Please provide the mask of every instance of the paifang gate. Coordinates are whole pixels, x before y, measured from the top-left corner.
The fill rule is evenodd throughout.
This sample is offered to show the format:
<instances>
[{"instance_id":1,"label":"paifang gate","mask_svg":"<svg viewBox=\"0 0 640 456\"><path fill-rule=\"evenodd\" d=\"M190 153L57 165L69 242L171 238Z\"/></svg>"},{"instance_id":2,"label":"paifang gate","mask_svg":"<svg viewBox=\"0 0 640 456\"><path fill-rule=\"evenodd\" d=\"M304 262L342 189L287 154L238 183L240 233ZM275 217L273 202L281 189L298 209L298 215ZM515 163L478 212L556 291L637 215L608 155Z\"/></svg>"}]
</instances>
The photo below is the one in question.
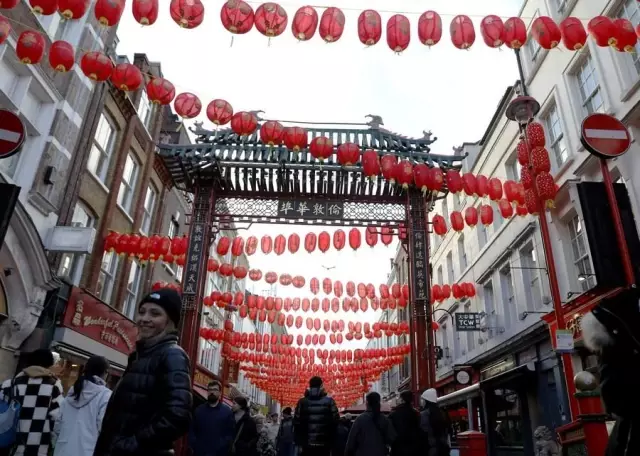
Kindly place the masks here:
<instances>
[{"instance_id":1,"label":"paifang gate","mask_svg":"<svg viewBox=\"0 0 640 456\"><path fill-rule=\"evenodd\" d=\"M183 284L183 317L181 325L181 344L192 359L196 359L209 246L218 232L232 222L236 224L266 223L279 224L364 226L371 227L390 226L396 234L400 225L406 226L407 235L402 242L408 253L410 268L410 304L411 381L414 391L421 391L435 384L435 367L433 333L426 328L431 328L429 254L429 213L436 199L446 196L446 191L424 193L416 188L404 189L383 179L371 180L364 175L361 161L353 166L342 166L336 161L335 147L346 142L356 143L362 151L374 149L380 156L392 154L416 164L423 163L443 170L460 169L463 156L459 154L439 155L431 153L430 146L437 139L427 132L422 138L407 138L384 129L380 116L367 116L372 120L361 124L318 124L306 129L309 139L323 135L333 140L334 154L322 163L314 159L306 148L294 153L283 146L269 146L260 141L258 129L252 135L240 137L230 129L206 130L199 123L191 130L197 137L195 144L183 145L159 144L159 154L171 174L176 187L193 194L193 212L190 217L189 244Z\"/></svg>"}]
</instances>

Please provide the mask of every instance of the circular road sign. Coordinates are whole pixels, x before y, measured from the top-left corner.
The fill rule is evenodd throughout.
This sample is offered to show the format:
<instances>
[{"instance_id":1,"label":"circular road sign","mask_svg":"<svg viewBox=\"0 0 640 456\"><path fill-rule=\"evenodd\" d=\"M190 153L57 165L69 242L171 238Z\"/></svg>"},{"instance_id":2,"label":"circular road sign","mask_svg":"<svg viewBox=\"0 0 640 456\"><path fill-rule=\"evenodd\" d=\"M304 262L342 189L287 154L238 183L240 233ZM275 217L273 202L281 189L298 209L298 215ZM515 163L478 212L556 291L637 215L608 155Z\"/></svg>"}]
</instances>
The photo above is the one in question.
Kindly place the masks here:
<instances>
[{"instance_id":1,"label":"circular road sign","mask_svg":"<svg viewBox=\"0 0 640 456\"><path fill-rule=\"evenodd\" d=\"M26 135L26 131L25 126L21 119L15 114L7 110L0 109L0 159L7 158L19 152L24 142Z\"/></svg>"},{"instance_id":2,"label":"circular road sign","mask_svg":"<svg viewBox=\"0 0 640 456\"><path fill-rule=\"evenodd\" d=\"M612 116L606 114L596 113L590 115L583 120L581 131L581 142L586 149L593 154L605 159L611 159L622 155L627 152L631 144L631 136L626 126L619 120Z\"/></svg>"}]
</instances>

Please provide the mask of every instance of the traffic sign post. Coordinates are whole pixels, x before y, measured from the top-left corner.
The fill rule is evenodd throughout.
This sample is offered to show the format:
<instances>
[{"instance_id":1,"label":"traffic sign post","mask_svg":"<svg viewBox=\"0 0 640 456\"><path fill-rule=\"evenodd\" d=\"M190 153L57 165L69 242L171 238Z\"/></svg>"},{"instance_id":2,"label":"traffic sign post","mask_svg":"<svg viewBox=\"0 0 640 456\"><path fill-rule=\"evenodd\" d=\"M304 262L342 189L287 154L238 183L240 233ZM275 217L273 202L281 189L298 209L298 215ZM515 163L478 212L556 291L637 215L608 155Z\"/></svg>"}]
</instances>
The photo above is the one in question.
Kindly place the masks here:
<instances>
[{"instance_id":1,"label":"traffic sign post","mask_svg":"<svg viewBox=\"0 0 640 456\"><path fill-rule=\"evenodd\" d=\"M8 158L14 155L20 151L24 143L26 136L26 129L24 124L20 118L15 114L8 110L0 109L0 159Z\"/></svg>"},{"instance_id":2,"label":"traffic sign post","mask_svg":"<svg viewBox=\"0 0 640 456\"><path fill-rule=\"evenodd\" d=\"M631 287L635 285L635 277L622 222L607 160L622 156L629 150L631 143L631 135L627 128L619 119L606 114L596 113L588 116L583 120L581 130L581 142L585 149L599 158L603 180L607 194L608 201L610 206L627 285Z\"/></svg>"}]
</instances>

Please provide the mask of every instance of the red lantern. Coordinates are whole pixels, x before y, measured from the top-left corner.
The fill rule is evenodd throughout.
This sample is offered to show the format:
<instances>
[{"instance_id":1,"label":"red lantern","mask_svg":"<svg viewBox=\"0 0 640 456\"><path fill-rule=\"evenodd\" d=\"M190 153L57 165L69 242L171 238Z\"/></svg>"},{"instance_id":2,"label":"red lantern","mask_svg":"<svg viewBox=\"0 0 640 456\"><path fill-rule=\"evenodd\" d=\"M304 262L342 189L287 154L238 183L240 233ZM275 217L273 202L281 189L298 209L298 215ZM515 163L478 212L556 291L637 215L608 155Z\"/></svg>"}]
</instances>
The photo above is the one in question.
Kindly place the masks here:
<instances>
[{"instance_id":1,"label":"red lantern","mask_svg":"<svg viewBox=\"0 0 640 456\"><path fill-rule=\"evenodd\" d=\"M462 177L463 185L463 189L465 193L469 196L474 196L477 192L477 180L475 175L471 173L465 173Z\"/></svg>"},{"instance_id":2,"label":"red lantern","mask_svg":"<svg viewBox=\"0 0 640 456\"><path fill-rule=\"evenodd\" d=\"M119 22L124 10L125 4L125 0L96 0L94 8L94 13L95 17L102 26L109 27L114 26Z\"/></svg>"},{"instance_id":3,"label":"red lantern","mask_svg":"<svg viewBox=\"0 0 640 456\"><path fill-rule=\"evenodd\" d=\"M226 256L230 248L231 244L231 240L226 236L222 236L218 241L216 249L218 255L222 257Z\"/></svg>"},{"instance_id":4,"label":"red lantern","mask_svg":"<svg viewBox=\"0 0 640 456\"><path fill-rule=\"evenodd\" d=\"M500 199L498 202L498 207L502 217L506 219L511 218L513 215L513 207L511 203L507 200L505 199Z\"/></svg>"},{"instance_id":5,"label":"red lantern","mask_svg":"<svg viewBox=\"0 0 640 456\"><path fill-rule=\"evenodd\" d=\"M222 125L226 125L231 119L233 115L233 109L231 105L225 100L219 99L215 99L209 103L206 110L206 114L209 120L213 123L218 126Z\"/></svg>"},{"instance_id":6,"label":"red lantern","mask_svg":"<svg viewBox=\"0 0 640 456\"><path fill-rule=\"evenodd\" d=\"M16 44L16 54L21 63L26 64L36 64L40 62L44 54L45 46L45 39L41 34L35 31L28 30L21 33Z\"/></svg>"},{"instance_id":7,"label":"red lantern","mask_svg":"<svg viewBox=\"0 0 640 456\"><path fill-rule=\"evenodd\" d=\"M431 185L431 179L432 175L428 166L423 163L419 163L414 166L413 170L413 174L415 182L416 187L420 189L424 196Z\"/></svg>"},{"instance_id":8,"label":"red lantern","mask_svg":"<svg viewBox=\"0 0 640 456\"><path fill-rule=\"evenodd\" d=\"M198 27L203 22L204 16L204 6L200 0L171 0L170 7L170 13L171 17L181 28L192 29Z\"/></svg>"},{"instance_id":9,"label":"red lantern","mask_svg":"<svg viewBox=\"0 0 640 456\"><path fill-rule=\"evenodd\" d=\"M330 294L333 288L333 285L331 279L327 278L325 278L322 283L322 287L325 294Z\"/></svg>"},{"instance_id":10,"label":"red lantern","mask_svg":"<svg viewBox=\"0 0 640 456\"><path fill-rule=\"evenodd\" d=\"M267 272L265 275L265 280L269 285L274 284L278 279L278 275L274 272Z\"/></svg>"},{"instance_id":11,"label":"red lantern","mask_svg":"<svg viewBox=\"0 0 640 456\"><path fill-rule=\"evenodd\" d=\"M325 230L318 235L318 246L319 250L323 253L327 252L330 246L331 242L331 237Z\"/></svg>"},{"instance_id":12,"label":"red lantern","mask_svg":"<svg viewBox=\"0 0 640 456\"><path fill-rule=\"evenodd\" d=\"M403 160L395 165L395 170L394 174L397 181L398 185L401 185L404 189L408 189L409 185L413 184L413 167L411 163L407 160Z\"/></svg>"},{"instance_id":13,"label":"red lantern","mask_svg":"<svg viewBox=\"0 0 640 456\"><path fill-rule=\"evenodd\" d=\"M488 194L491 200L496 201L502 198L503 192L503 187L501 181L497 178L491 178L488 183L489 187L488 190Z\"/></svg>"},{"instance_id":14,"label":"red lantern","mask_svg":"<svg viewBox=\"0 0 640 456\"><path fill-rule=\"evenodd\" d=\"M269 38L279 36L285 30L288 20L287 12L277 3L269 2L259 6L256 11L255 16L255 25L258 31Z\"/></svg>"},{"instance_id":15,"label":"red lantern","mask_svg":"<svg viewBox=\"0 0 640 456\"><path fill-rule=\"evenodd\" d=\"M237 34L244 34L250 31L254 23L254 12L251 6L243 0L228 0L222 7L220 14L222 24L230 33Z\"/></svg>"},{"instance_id":16,"label":"red lantern","mask_svg":"<svg viewBox=\"0 0 640 456\"><path fill-rule=\"evenodd\" d=\"M381 38L382 30L382 20L380 15L377 11L371 10L365 10L359 15L358 22L358 35L361 42L362 43L367 46L371 46L377 44Z\"/></svg>"},{"instance_id":17,"label":"red lantern","mask_svg":"<svg viewBox=\"0 0 640 456\"><path fill-rule=\"evenodd\" d=\"M587 37L587 33L580 19L573 17L568 17L560 23L560 28L563 44L568 50L575 51L582 49L586 43Z\"/></svg>"},{"instance_id":18,"label":"red lantern","mask_svg":"<svg viewBox=\"0 0 640 456\"><path fill-rule=\"evenodd\" d=\"M533 215L537 215L539 211L539 204L533 189L525 190L525 204L528 213Z\"/></svg>"},{"instance_id":19,"label":"red lantern","mask_svg":"<svg viewBox=\"0 0 640 456\"><path fill-rule=\"evenodd\" d=\"M248 256L252 256L256 252L258 244L258 238L254 236L250 236L247 240L245 246L245 254Z\"/></svg>"},{"instance_id":20,"label":"red lantern","mask_svg":"<svg viewBox=\"0 0 640 456\"><path fill-rule=\"evenodd\" d=\"M235 237L232 242L231 247L231 252L234 257L238 257L241 256L244 250L244 241L242 237Z\"/></svg>"},{"instance_id":21,"label":"red lantern","mask_svg":"<svg viewBox=\"0 0 640 456\"><path fill-rule=\"evenodd\" d=\"M233 268L230 264L226 263L224 263L220 265L218 270L220 275L227 277L231 276L233 273Z\"/></svg>"},{"instance_id":22,"label":"red lantern","mask_svg":"<svg viewBox=\"0 0 640 456\"><path fill-rule=\"evenodd\" d=\"M444 299L442 295L442 290L440 286L436 284L432 286L431 293L431 297L433 301L437 301L441 302Z\"/></svg>"},{"instance_id":23,"label":"red lantern","mask_svg":"<svg viewBox=\"0 0 640 456\"><path fill-rule=\"evenodd\" d=\"M342 36L344 30L345 20L344 13L339 8L331 7L324 11L321 17L319 25L319 33L323 40L328 43L336 41Z\"/></svg>"},{"instance_id":24,"label":"red lantern","mask_svg":"<svg viewBox=\"0 0 640 456\"><path fill-rule=\"evenodd\" d=\"M284 129L283 125L279 122L275 121L267 121L261 126L260 131L260 138L262 142L270 146L277 146L281 144L283 139L284 133Z\"/></svg>"},{"instance_id":25,"label":"red lantern","mask_svg":"<svg viewBox=\"0 0 640 456\"><path fill-rule=\"evenodd\" d=\"M120 236L120 234L116 232L112 231L110 231L108 235L105 237L104 242L104 251L107 252L113 252L118 244L118 240Z\"/></svg>"},{"instance_id":26,"label":"red lantern","mask_svg":"<svg viewBox=\"0 0 640 456\"><path fill-rule=\"evenodd\" d=\"M469 17L465 15L457 15L452 21L450 27L450 33L452 42L457 49L468 49L474 44L476 35L473 23Z\"/></svg>"},{"instance_id":27,"label":"red lantern","mask_svg":"<svg viewBox=\"0 0 640 456\"><path fill-rule=\"evenodd\" d=\"M283 136L283 141L286 147L290 150L297 153L306 148L308 144L308 136L306 130L300 127L295 126L285 128Z\"/></svg>"},{"instance_id":28,"label":"red lantern","mask_svg":"<svg viewBox=\"0 0 640 456\"><path fill-rule=\"evenodd\" d=\"M32 9L35 14L46 15L51 15L56 12L57 8L57 0L29 0L30 5Z\"/></svg>"},{"instance_id":29,"label":"red lantern","mask_svg":"<svg viewBox=\"0 0 640 456\"><path fill-rule=\"evenodd\" d=\"M359 229L357 228L352 228L349 232L349 245L354 251L358 249L360 249L359 248L361 244L361 234Z\"/></svg>"},{"instance_id":30,"label":"red lantern","mask_svg":"<svg viewBox=\"0 0 640 456\"><path fill-rule=\"evenodd\" d=\"M442 236L446 235L447 231L446 221L442 215L436 214L438 215L434 215L432 221L434 232L438 235Z\"/></svg>"},{"instance_id":31,"label":"red lantern","mask_svg":"<svg viewBox=\"0 0 640 456\"><path fill-rule=\"evenodd\" d=\"M175 98L174 103L174 109L179 116L185 119L191 119L196 117L201 113L202 105L198 97L191 93L185 92L180 94Z\"/></svg>"},{"instance_id":32,"label":"red lantern","mask_svg":"<svg viewBox=\"0 0 640 456\"><path fill-rule=\"evenodd\" d=\"M146 90L148 98L153 104L166 105L170 104L173 100L175 96L175 88L173 84L164 78L155 78L147 83Z\"/></svg>"},{"instance_id":33,"label":"red lantern","mask_svg":"<svg viewBox=\"0 0 640 456\"><path fill-rule=\"evenodd\" d=\"M550 173L546 172L542 172L537 175L535 181L538 194L540 200L545 202L547 208L551 208L555 207L554 202L556 194L556 186L553 177Z\"/></svg>"},{"instance_id":34,"label":"red lantern","mask_svg":"<svg viewBox=\"0 0 640 456\"><path fill-rule=\"evenodd\" d=\"M304 6L299 8L295 14L292 21L292 34L300 41L306 41L311 39L315 35L318 24L318 15L316 10L310 6Z\"/></svg>"},{"instance_id":35,"label":"red lantern","mask_svg":"<svg viewBox=\"0 0 640 456\"><path fill-rule=\"evenodd\" d=\"M410 33L410 24L409 19L405 16L400 14L396 14L389 18L387 25L387 42L389 47L396 53L400 53L407 49L410 43L411 34Z\"/></svg>"},{"instance_id":36,"label":"red lantern","mask_svg":"<svg viewBox=\"0 0 640 456\"><path fill-rule=\"evenodd\" d=\"M395 184L395 166L398 160L397 156L388 154L382 156L381 163L381 169L383 177L387 180L392 184Z\"/></svg>"},{"instance_id":37,"label":"red lantern","mask_svg":"<svg viewBox=\"0 0 640 456\"><path fill-rule=\"evenodd\" d=\"M86 0L58 0L57 5L58 11L63 18L68 20L75 19L79 19L83 17L86 13L88 4Z\"/></svg>"},{"instance_id":38,"label":"red lantern","mask_svg":"<svg viewBox=\"0 0 640 456\"><path fill-rule=\"evenodd\" d=\"M103 82L109 79L114 68L111 59L103 53L96 51L84 53L80 63L80 66L84 74L91 79L98 82Z\"/></svg>"},{"instance_id":39,"label":"red lantern","mask_svg":"<svg viewBox=\"0 0 640 456\"><path fill-rule=\"evenodd\" d=\"M0 14L0 45L1 45L5 42L8 37L10 33L12 28L10 23L8 19ZM0 8L2 5L2 1L0 1Z\"/></svg>"},{"instance_id":40,"label":"red lantern","mask_svg":"<svg viewBox=\"0 0 640 456\"><path fill-rule=\"evenodd\" d=\"M237 135L245 137L250 135L254 133L257 127L257 118L254 114L247 112L237 112L232 116L231 121L231 128Z\"/></svg>"},{"instance_id":41,"label":"red lantern","mask_svg":"<svg viewBox=\"0 0 640 456\"><path fill-rule=\"evenodd\" d=\"M306 249L308 253L312 253L315 250L317 242L317 237L314 233L310 232L305 237L305 242L304 240L305 247L305 251Z\"/></svg>"},{"instance_id":42,"label":"red lantern","mask_svg":"<svg viewBox=\"0 0 640 456\"><path fill-rule=\"evenodd\" d=\"M219 269L219 265L218 261L213 258L209 258L207 262L207 271L210 272L215 272Z\"/></svg>"},{"instance_id":43,"label":"red lantern","mask_svg":"<svg viewBox=\"0 0 640 456\"><path fill-rule=\"evenodd\" d=\"M345 245L346 241L346 236L344 231L340 229L339 229L334 232L333 239L333 245L336 250L339 251L343 249Z\"/></svg>"},{"instance_id":44,"label":"red lantern","mask_svg":"<svg viewBox=\"0 0 640 456\"><path fill-rule=\"evenodd\" d=\"M538 122L531 122L526 128L526 136L528 141L531 148L542 147L546 146L546 141L545 137L544 128L542 124Z\"/></svg>"},{"instance_id":45,"label":"red lantern","mask_svg":"<svg viewBox=\"0 0 640 456\"><path fill-rule=\"evenodd\" d=\"M311 143L309 149L310 154L315 158L321 162L325 160L330 158L333 153L333 141L329 138L324 136L314 137Z\"/></svg>"},{"instance_id":46,"label":"red lantern","mask_svg":"<svg viewBox=\"0 0 640 456\"><path fill-rule=\"evenodd\" d=\"M51 46L49 50L49 55L48 57L50 66L56 71L64 73L71 70L75 63L75 52L73 46L69 43L65 41L55 41Z\"/></svg>"},{"instance_id":47,"label":"red lantern","mask_svg":"<svg viewBox=\"0 0 640 456\"><path fill-rule=\"evenodd\" d=\"M516 206L516 214L521 217L527 216L528 214L528 209L526 205L520 205ZM526 196L526 191L525 194Z\"/></svg>"},{"instance_id":48,"label":"red lantern","mask_svg":"<svg viewBox=\"0 0 640 456\"><path fill-rule=\"evenodd\" d=\"M527 28L523 20L519 17L511 17L504 22L504 40L507 47L511 49L519 49L525 45L527 38Z\"/></svg>"},{"instance_id":49,"label":"red lantern","mask_svg":"<svg viewBox=\"0 0 640 456\"><path fill-rule=\"evenodd\" d=\"M337 149L337 161L343 166L349 166L354 165L357 163L360 156L360 149L358 145L354 143L348 142L340 145Z\"/></svg>"},{"instance_id":50,"label":"red lantern","mask_svg":"<svg viewBox=\"0 0 640 456\"><path fill-rule=\"evenodd\" d=\"M459 172L456 170L448 170L446 173L445 178L448 190L452 193L458 193L463 190L464 184Z\"/></svg>"},{"instance_id":51,"label":"red lantern","mask_svg":"<svg viewBox=\"0 0 640 456\"><path fill-rule=\"evenodd\" d=\"M596 16L588 22L587 29L589 33L595 41L597 45L601 47L614 46L616 43L616 28L612 20L605 16Z\"/></svg>"},{"instance_id":52,"label":"red lantern","mask_svg":"<svg viewBox=\"0 0 640 456\"><path fill-rule=\"evenodd\" d=\"M234 277L238 280L241 280L247 277L248 273L248 271L246 267L242 266L237 266L233 268L233 273Z\"/></svg>"},{"instance_id":53,"label":"red lantern","mask_svg":"<svg viewBox=\"0 0 640 456\"><path fill-rule=\"evenodd\" d=\"M638 41L638 37L636 34L632 24L627 18L616 18L613 22L616 34L616 42L611 46L620 52L624 52L635 53L635 47Z\"/></svg>"},{"instance_id":54,"label":"red lantern","mask_svg":"<svg viewBox=\"0 0 640 456\"><path fill-rule=\"evenodd\" d=\"M520 140L517 145L517 158L518 162L522 167L526 167L529 163L529 150L527 144L524 140Z\"/></svg>"},{"instance_id":55,"label":"red lantern","mask_svg":"<svg viewBox=\"0 0 640 456\"><path fill-rule=\"evenodd\" d=\"M136 21L143 26L152 25L157 21L159 7L158 0L133 0L132 5L132 13Z\"/></svg>"},{"instance_id":56,"label":"red lantern","mask_svg":"<svg viewBox=\"0 0 640 456\"><path fill-rule=\"evenodd\" d=\"M508 180L504 182L503 186L504 194L509 202L515 202L517 198L517 183L512 180Z\"/></svg>"},{"instance_id":57,"label":"red lantern","mask_svg":"<svg viewBox=\"0 0 640 456\"><path fill-rule=\"evenodd\" d=\"M501 18L495 15L490 15L483 18L480 26L481 30L481 34L486 45L493 48L497 48L503 45L505 33L504 24Z\"/></svg>"},{"instance_id":58,"label":"red lantern","mask_svg":"<svg viewBox=\"0 0 640 456\"><path fill-rule=\"evenodd\" d=\"M116 65L111 75L111 80L115 87L124 91L136 91L143 84L143 77L141 72L135 65L128 63L121 63Z\"/></svg>"},{"instance_id":59,"label":"red lantern","mask_svg":"<svg viewBox=\"0 0 640 456\"><path fill-rule=\"evenodd\" d=\"M420 17L418 23L418 32L419 40L425 45L430 47L437 44L441 40L443 31L441 15L434 11L425 11Z\"/></svg>"},{"instance_id":60,"label":"red lantern","mask_svg":"<svg viewBox=\"0 0 640 456\"><path fill-rule=\"evenodd\" d=\"M493 209L491 205L484 204L480 206L480 219L482 224L486 226L488 226L492 224L494 220L494 216Z\"/></svg>"},{"instance_id":61,"label":"red lantern","mask_svg":"<svg viewBox=\"0 0 640 456\"><path fill-rule=\"evenodd\" d=\"M467 225L471 227L475 227L477 225L478 221L478 211L475 207L471 206L466 208L464 218ZM452 227L453 225L453 213L452 215Z\"/></svg>"},{"instance_id":62,"label":"red lantern","mask_svg":"<svg viewBox=\"0 0 640 456\"><path fill-rule=\"evenodd\" d=\"M372 179L379 175L381 171L381 166L380 162L379 157L376 151L372 150L368 150L363 153L362 158L363 173L367 178Z\"/></svg>"},{"instance_id":63,"label":"red lantern","mask_svg":"<svg viewBox=\"0 0 640 456\"><path fill-rule=\"evenodd\" d=\"M531 164L534 175L543 172L550 172L551 166L550 161L549 154L546 148L542 147L535 147L531 152Z\"/></svg>"},{"instance_id":64,"label":"red lantern","mask_svg":"<svg viewBox=\"0 0 640 456\"><path fill-rule=\"evenodd\" d=\"M262 279L262 271L258 269L251 269L249 272L249 276L250 280L254 281L258 281Z\"/></svg>"},{"instance_id":65,"label":"red lantern","mask_svg":"<svg viewBox=\"0 0 640 456\"><path fill-rule=\"evenodd\" d=\"M300 242L300 238L298 234L294 233L293 233L289 236L287 246L288 244L288 249L291 254L295 254L299 250Z\"/></svg>"},{"instance_id":66,"label":"red lantern","mask_svg":"<svg viewBox=\"0 0 640 456\"><path fill-rule=\"evenodd\" d=\"M279 256L283 254L286 248L286 238L282 235L277 235L274 241L274 253Z\"/></svg>"},{"instance_id":67,"label":"red lantern","mask_svg":"<svg viewBox=\"0 0 640 456\"><path fill-rule=\"evenodd\" d=\"M295 288L303 288L306 282L303 276L296 276L292 278L292 283Z\"/></svg>"},{"instance_id":68,"label":"red lantern","mask_svg":"<svg viewBox=\"0 0 640 456\"><path fill-rule=\"evenodd\" d=\"M557 47L562 38L560 29L556 23L550 17L544 16L540 16L533 21L531 30L532 36L539 44L544 49L550 50Z\"/></svg>"},{"instance_id":69,"label":"red lantern","mask_svg":"<svg viewBox=\"0 0 640 456\"><path fill-rule=\"evenodd\" d=\"M451 226L455 231L460 232L464 229L464 223L462 215L459 211L452 211L450 215Z\"/></svg>"},{"instance_id":70,"label":"red lantern","mask_svg":"<svg viewBox=\"0 0 640 456\"><path fill-rule=\"evenodd\" d=\"M268 235L263 235L261 239L261 248L262 252L266 255L271 253L272 251L273 245L272 238Z\"/></svg>"},{"instance_id":71,"label":"red lantern","mask_svg":"<svg viewBox=\"0 0 640 456\"><path fill-rule=\"evenodd\" d=\"M378 238L378 234L375 227L374 227L369 226L365 231L365 240L367 244L371 247L375 247L376 244L377 246Z\"/></svg>"}]
</instances>

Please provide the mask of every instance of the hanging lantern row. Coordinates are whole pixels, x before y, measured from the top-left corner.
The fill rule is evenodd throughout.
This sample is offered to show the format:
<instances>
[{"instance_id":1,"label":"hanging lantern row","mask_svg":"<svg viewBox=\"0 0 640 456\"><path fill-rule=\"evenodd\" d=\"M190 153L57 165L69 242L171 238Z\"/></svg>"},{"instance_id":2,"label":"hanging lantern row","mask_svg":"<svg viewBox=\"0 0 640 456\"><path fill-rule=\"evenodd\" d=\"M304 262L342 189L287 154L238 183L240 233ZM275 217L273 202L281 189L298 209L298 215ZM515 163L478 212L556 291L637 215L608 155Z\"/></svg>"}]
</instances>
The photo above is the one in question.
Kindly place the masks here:
<instances>
[{"instance_id":1,"label":"hanging lantern row","mask_svg":"<svg viewBox=\"0 0 640 456\"><path fill-rule=\"evenodd\" d=\"M473 283L466 282L452 285L445 284L443 285L433 285L431 289L431 302L442 302L452 296L457 300L468 298L472 298L476 296L476 289Z\"/></svg>"},{"instance_id":2,"label":"hanging lantern row","mask_svg":"<svg viewBox=\"0 0 640 456\"><path fill-rule=\"evenodd\" d=\"M531 122L526 127L517 146L517 159L522 167L520 184L523 188L526 208L530 214L538 214L542 204L542 208L553 208L558 187L551 173L551 164L548 150L546 148L545 130L542 124L538 122Z\"/></svg>"}]
</instances>

